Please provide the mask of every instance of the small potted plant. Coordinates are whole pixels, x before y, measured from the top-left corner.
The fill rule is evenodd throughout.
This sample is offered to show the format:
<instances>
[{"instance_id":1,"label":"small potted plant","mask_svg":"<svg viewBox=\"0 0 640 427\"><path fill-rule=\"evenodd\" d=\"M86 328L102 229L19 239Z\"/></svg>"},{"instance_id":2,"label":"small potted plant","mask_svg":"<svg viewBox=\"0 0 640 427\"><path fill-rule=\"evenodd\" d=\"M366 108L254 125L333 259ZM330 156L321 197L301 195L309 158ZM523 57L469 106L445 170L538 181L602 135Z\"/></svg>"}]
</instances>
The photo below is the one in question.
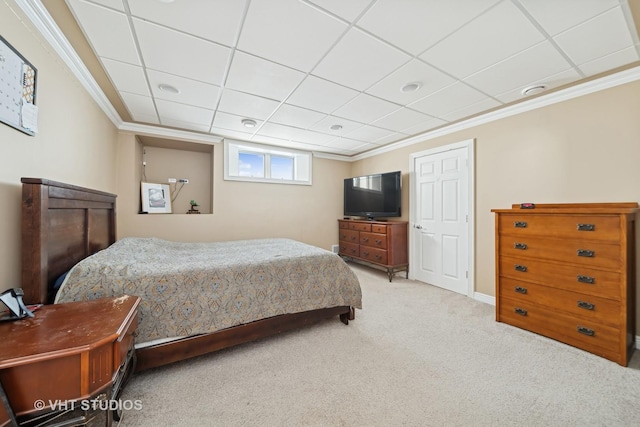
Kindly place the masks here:
<instances>
[{"instance_id":1,"label":"small potted plant","mask_svg":"<svg viewBox=\"0 0 640 427\"><path fill-rule=\"evenodd\" d=\"M194 199L190 200L190 208L188 212L186 212L192 214L196 213L199 213L198 209L197 209L199 205L198 204Z\"/></svg>"}]
</instances>

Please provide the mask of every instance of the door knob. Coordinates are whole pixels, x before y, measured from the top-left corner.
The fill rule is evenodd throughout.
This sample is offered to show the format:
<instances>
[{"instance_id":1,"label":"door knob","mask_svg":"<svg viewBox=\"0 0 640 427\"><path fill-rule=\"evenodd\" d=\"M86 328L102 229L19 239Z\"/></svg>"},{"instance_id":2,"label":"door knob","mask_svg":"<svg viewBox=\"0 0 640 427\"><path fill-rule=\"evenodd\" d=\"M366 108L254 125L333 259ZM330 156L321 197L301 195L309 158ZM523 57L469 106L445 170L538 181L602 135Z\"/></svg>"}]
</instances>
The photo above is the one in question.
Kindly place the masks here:
<instances>
[{"instance_id":1,"label":"door knob","mask_svg":"<svg viewBox=\"0 0 640 427\"><path fill-rule=\"evenodd\" d=\"M424 228L420 225L416 225L415 228L420 229Z\"/></svg>"}]
</instances>

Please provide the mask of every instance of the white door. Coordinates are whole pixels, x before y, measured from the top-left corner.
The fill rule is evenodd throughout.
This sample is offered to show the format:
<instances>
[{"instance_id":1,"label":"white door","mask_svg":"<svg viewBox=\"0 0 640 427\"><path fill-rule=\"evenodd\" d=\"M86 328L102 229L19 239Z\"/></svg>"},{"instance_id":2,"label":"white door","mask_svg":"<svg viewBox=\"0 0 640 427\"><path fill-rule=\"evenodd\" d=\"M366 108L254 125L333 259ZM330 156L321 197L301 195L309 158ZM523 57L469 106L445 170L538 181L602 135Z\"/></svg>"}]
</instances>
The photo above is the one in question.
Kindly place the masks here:
<instances>
[{"instance_id":1,"label":"white door","mask_svg":"<svg viewBox=\"0 0 640 427\"><path fill-rule=\"evenodd\" d=\"M416 156L413 159L413 204L413 215L411 223L413 268L411 273L415 279L459 293L471 296L473 292L469 285L469 161L468 146Z\"/></svg>"}]
</instances>

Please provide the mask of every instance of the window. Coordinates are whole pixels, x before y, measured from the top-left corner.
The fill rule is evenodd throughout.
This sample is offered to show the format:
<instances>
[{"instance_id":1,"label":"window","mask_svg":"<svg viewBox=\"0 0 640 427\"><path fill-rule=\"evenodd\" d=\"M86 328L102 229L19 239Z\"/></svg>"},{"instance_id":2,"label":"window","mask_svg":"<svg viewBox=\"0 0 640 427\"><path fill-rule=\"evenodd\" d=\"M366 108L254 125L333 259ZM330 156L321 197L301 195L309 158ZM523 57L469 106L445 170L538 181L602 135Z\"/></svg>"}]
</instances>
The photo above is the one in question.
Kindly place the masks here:
<instances>
[{"instance_id":1,"label":"window","mask_svg":"<svg viewBox=\"0 0 640 427\"><path fill-rule=\"evenodd\" d=\"M311 185L312 169L312 153L300 151L285 148L231 140L225 140L224 146L225 150L225 180L235 180L276 183Z\"/></svg>"}]
</instances>

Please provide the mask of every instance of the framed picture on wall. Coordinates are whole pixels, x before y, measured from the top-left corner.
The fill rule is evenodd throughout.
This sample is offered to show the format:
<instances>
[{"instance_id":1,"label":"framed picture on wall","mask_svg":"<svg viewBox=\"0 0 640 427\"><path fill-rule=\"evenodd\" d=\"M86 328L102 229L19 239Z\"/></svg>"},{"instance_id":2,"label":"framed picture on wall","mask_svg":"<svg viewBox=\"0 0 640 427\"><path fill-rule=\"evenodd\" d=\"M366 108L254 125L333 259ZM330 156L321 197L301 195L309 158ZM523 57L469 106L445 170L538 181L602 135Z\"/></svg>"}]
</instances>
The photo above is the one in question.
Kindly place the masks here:
<instances>
[{"instance_id":1,"label":"framed picture on wall","mask_svg":"<svg viewBox=\"0 0 640 427\"><path fill-rule=\"evenodd\" d=\"M150 214L153 213L172 213L170 192L170 188L168 184L162 184L142 182L141 187L142 211Z\"/></svg>"}]
</instances>

